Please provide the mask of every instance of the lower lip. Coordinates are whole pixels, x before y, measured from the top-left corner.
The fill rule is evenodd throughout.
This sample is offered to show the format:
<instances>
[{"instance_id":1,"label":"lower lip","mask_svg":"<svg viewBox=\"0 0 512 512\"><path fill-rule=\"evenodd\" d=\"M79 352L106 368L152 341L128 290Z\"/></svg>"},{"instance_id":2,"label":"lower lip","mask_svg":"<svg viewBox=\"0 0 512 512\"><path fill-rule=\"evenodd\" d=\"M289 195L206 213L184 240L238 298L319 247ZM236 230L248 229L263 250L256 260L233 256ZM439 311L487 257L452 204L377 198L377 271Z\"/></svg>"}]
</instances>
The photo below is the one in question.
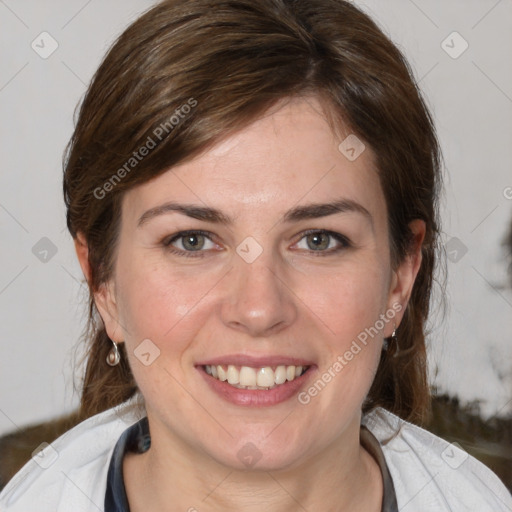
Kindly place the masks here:
<instances>
[{"instance_id":1,"label":"lower lip","mask_svg":"<svg viewBox=\"0 0 512 512\"><path fill-rule=\"evenodd\" d=\"M299 390L314 371L314 367L310 366L306 372L292 381L288 381L269 390L261 390L239 389L231 385L225 381L221 381L207 374L203 367L197 368L211 389L222 398L227 401L239 406L260 407L270 406L278 404L290 399L297 394Z\"/></svg>"}]
</instances>

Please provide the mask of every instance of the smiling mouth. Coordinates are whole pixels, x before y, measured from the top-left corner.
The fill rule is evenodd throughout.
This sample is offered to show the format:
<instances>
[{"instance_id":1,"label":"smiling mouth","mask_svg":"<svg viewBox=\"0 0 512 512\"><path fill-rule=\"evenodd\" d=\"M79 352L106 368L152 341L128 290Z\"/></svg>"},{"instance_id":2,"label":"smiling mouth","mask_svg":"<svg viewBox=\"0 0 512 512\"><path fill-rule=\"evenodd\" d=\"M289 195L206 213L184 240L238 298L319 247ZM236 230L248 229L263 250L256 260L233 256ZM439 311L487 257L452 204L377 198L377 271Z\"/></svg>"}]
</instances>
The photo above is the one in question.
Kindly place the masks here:
<instances>
[{"instance_id":1,"label":"smiling mouth","mask_svg":"<svg viewBox=\"0 0 512 512\"><path fill-rule=\"evenodd\" d=\"M303 375L310 367L306 366L283 365L273 366L257 367L229 365L203 365L204 371L212 377L222 382L226 382L235 388L239 389L258 390L271 390L295 379Z\"/></svg>"}]
</instances>

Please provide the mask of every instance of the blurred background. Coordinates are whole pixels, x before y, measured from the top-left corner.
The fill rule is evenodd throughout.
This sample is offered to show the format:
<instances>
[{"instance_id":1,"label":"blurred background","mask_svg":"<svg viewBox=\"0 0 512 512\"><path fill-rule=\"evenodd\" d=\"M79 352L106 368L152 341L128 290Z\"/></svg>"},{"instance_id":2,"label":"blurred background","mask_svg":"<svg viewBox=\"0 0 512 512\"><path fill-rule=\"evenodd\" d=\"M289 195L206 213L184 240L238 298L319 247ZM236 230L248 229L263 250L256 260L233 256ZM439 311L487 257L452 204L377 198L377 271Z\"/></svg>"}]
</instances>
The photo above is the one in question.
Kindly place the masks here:
<instances>
[{"instance_id":1,"label":"blurred background","mask_svg":"<svg viewBox=\"0 0 512 512\"><path fill-rule=\"evenodd\" d=\"M429 340L431 382L436 395L432 419L427 428L449 441L457 443L491 467L512 491L512 278L506 274L510 259L504 246L512 217L512 2L508 0L367 0L353 2L370 14L407 56L436 122L445 162L445 190L442 203L443 233L448 275L445 315L441 310L439 293L434 303ZM0 89L0 435L19 431L23 427L72 412L78 403L78 383L73 370L83 351L78 341L86 320L86 290L70 237L67 232L61 182L63 151L73 130L73 113L100 61L117 34L155 2L148 0L0 0L0 54L1 58ZM28 438L22 451L29 454L40 442L40 433ZM45 432L43 438L49 443L66 425L67 420Z\"/></svg>"}]
</instances>

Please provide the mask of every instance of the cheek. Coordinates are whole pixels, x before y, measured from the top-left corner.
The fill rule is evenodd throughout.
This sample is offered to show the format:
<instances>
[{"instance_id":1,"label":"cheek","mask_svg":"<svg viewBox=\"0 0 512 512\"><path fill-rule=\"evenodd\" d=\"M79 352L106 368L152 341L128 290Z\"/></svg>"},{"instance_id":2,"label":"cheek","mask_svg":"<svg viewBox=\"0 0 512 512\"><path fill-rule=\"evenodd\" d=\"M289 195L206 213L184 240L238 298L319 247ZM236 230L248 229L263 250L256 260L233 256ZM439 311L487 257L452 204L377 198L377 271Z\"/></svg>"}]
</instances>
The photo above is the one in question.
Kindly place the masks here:
<instances>
[{"instance_id":1,"label":"cheek","mask_svg":"<svg viewBox=\"0 0 512 512\"><path fill-rule=\"evenodd\" d=\"M369 266L354 267L341 272L333 272L327 276L309 282L306 296L307 298L306 304L324 323L329 332L338 339L345 342L357 336L359 332L374 325L384 310L387 299L387 280L383 269Z\"/></svg>"},{"instance_id":2,"label":"cheek","mask_svg":"<svg viewBox=\"0 0 512 512\"><path fill-rule=\"evenodd\" d=\"M381 356L383 331L378 318L385 310L387 281L384 274L376 270L372 272L366 267L365 272L346 272L331 276L323 288L317 286L311 295L308 304L326 326L317 378L302 396L302 400L316 403L316 407L322 409L329 408L334 404L333 410L354 410L361 407L375 377ZM335 414L324 419L336 433L341 416Z\"/></svg>"},{"instance_id":3,"label":"cheek","mask_svg":"<svg viewBox=\"0 0 512 512\"><path fill-rule=\"evenodd\" d=\"M193 272L178 272L170 267L162 258L154 263L148 258L138 261L134 257L131 261L119 262L118 271L120 286L119 314L128 334L128 344L133 346L148 337L158 345L172 341L172 346L177 350L180 345L180 340L188 338L184 332L189 324L189 317L200 315L208 301L208 296L214 288L218 276L199 271Z\"/></svg>"},{"instance_id":4,"label":"cheek","mask_svg":"<svg viewBox=\"0 0 512 512\"><path fill-rule=\"evenodd\" d=\"M194 338L198 327L209 313L208 291L212 289L215 283L214 279L204 275L184 275L174 271L165 262L137 261L133 258L127 265L119 261L118 271L119 293L120 299L118 305L120 319L126 332L125 342L131 369L138 385L146 399L151 402L152 397L159 397L163 389L175 388L177 403L186 408L189 402L187 394L179 386L175 386L175 379L183 381L183 365L189 361L183 356L188 354L187 349ZM143 346L149 347L144 351L150 353L150 364L146 366L144 361L139 358Z\"/></svg>"},{"instance_id":5,"label":"cheek","mask_svg":"<svg viewBox=\"0 0 512 512\"><path fill-rule=\"evenodd\" d=\"M379 316L385 312L388 280L385 267L375 261L371 264L347 266L343 272L333 272L328 279L316 280L315 285L309 287L307 306L322 320L316 324L324 326L318 378L332 383L326 393L321 393L320 403L328 403L332 400L349 408L359 406L369 390L380 360L383 334ZM317 389L323 389L321 384Z\"/></svg>"}]
</instances>

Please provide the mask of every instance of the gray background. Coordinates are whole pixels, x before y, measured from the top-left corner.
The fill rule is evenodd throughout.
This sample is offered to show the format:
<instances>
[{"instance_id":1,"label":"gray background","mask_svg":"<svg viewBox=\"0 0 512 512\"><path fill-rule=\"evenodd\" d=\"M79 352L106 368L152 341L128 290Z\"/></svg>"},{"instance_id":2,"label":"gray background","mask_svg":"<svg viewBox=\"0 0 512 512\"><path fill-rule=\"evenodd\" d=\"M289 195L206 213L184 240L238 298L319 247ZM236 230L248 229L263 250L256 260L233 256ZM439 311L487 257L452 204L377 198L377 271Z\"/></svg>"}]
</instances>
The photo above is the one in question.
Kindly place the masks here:
<instances>
[{"instance_id":1,"label":"gray background","mask_svg":"<svg viewBox=\"0 0 512 512\"><path fill-rule=\"evenodd\" d=\"M74 110L106 49L125 26L155 2L148 0L0 0L1 39L0 110L1 127L0 206L0 433L71 410L79 402L73 368L82 351L78 340L86 319L85 288L70 237L65 228L65 213L61 189L62 153L72 131ZM434 115L446 163L445 193L443 199L444 239L449 257L446 319L439 314L432 316L429 344L432 382L441 390L458 395L464 401L480 400L483 416L512 414L512 292L507 286L506 265L500 245L512 216L512 0L375 0L355 2L371 14L407 55ZM48 58L39 56L52 49L52 37L59 46Z\"/></svg>"}]
</instances>

